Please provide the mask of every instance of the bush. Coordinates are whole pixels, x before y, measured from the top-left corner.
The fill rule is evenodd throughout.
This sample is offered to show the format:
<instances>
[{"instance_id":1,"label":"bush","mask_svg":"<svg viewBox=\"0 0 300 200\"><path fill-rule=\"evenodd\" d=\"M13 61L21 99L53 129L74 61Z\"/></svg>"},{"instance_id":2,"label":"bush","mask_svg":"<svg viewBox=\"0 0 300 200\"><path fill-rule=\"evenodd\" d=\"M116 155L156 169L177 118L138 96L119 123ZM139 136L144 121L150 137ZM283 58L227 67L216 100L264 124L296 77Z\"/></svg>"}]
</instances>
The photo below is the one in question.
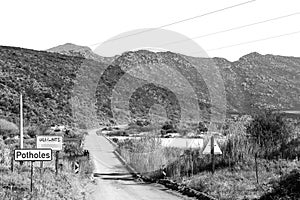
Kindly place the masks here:
<instances>
[{"instance_id":1,"label":"bush","mask_svg":"<svg viewBox=\"0 0 300 200\"><path fill-rule=\"evenodd\" d=\"M258 146L260 155L266 158L270 158L277 157L281 154L283 158L283 152L287 149L287 145L292 131L283 118L279 113L275 113L271 111L264 111L259 113L254 116L253 120L247 127L247 132L251 137L254 145Z\"/></svg>"},{"instance_id":2,"label":"bush","mask_svg":"<svg viewBox=\"0 0 300 200\"><path fill-rule=\"evenodd\" d=\"M24 132L29 136L32 138L35 138L38 132L37 128L38 130L38 128L34 126L28 126L30 127L26 127Z\"/></svg>"},{"instance_id":3,"label":"bush","mask_svg":"<svg viewBox=\"0 0 300 200\"><path fill-rule=\"evenodd\" d=\"M171 122L169 122L171 121L167 122L162 126L161 130L161 134L164 135L168 133L172 133L177 132L175 125Z\"/></svg>"},{"instance_id":4,"label":"bush","mask_svg":"<svg viewBox=\"0 0 300 200\"><path fill-rule=\"evenodd\" d=\"M118 138L112 138L112 140L114 143L118 143Z\"/></svg>"},{"instance_id":5,"label":"bush","mask_svg":"<svg viewBox=\"0 0 300 200\"><path fill-rule=\"evenodd\" d=\"M286 199L296 200L300 199L300 189L299 191L300 185L300 171L298 170L294 170L290 173L282 177L279 182L275 182L273 185L273 191L267 194L263 195L260 199L261 200L266 200L271 199L275 200Z\"/></svg>"},{"instance_id":6,"label":"bush","mask_svg":"<svg viewBox=\"0 0 300 200\"><path fill-rule=\"evenodd\" d=\"M137 119L139 120L136 120L135 124L142 127L145 126L147 126L151 123L147 120Z\"/></svg>"},{"instance_id":7,"label":"bush","mask_svg":"<svg viewBox=\"0 0 300 200\"><path fill-rule=\"evenodd\" d=\"M71 156L81 155L83 150L78 143L72 142L68 143L66 143L64 149L64 151L65 153L70 155Z\"/></svg>"},{"instance_id":8,"label":"bush","mask_svg":"<svg viewBox=\"0 0 300 200\"><path fill-rule=\"evenodd\" d=\"M199 133L205 133L209 130L208 129L204 123L203 122L199 122L197 130Z\"/></svg>"},{"instance_id":9,"label":"bush","mask_svg":"<svg viewBox=\"0 0 300 200\"><path fill-rule=\"evenodd\" d=\"M11 137L17 134L18 132L18 126L13 123L8 121L4 119L0 119L0 135L2 135L4 140L5 139L8 137Z\"/></svg>"}]
</instances>

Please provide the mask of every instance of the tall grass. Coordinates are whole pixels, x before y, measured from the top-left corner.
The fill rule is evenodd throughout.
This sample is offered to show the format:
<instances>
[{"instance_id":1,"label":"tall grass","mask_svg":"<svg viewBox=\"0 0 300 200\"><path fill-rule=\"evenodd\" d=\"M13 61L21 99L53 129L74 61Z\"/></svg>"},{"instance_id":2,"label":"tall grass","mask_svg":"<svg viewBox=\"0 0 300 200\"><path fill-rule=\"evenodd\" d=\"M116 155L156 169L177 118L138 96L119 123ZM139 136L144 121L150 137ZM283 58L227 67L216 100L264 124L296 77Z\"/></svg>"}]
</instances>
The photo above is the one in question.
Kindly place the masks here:
<instances>
[{"instance_id":1,"label":"tall grass","mask_svg":"<svg viewBox=\"0 0 300 200\"><path fill-rule=\"evenodd\" d=\"M8 145L0 138L0 199L10 199L8 200L17 199L35 199L40 200L44 199L46 200L51 199L55 200L64 199L84 199L86 194L84 186L89 183L93 170L93 164L89 159L80 158L80 174L74 174L74 168L73 163L76 159L65 157L65 159L59 159L59 172L56 176L55 169L55 165L54 158L52 161L43 163L43 168L40 167L40 162L34 162L33 167L34 167L33 188L32 193L30 190L30 162L25 162L21 166L19 162L13 162L13 172L11 172L12 156L12 150L18 146L18 142ZM34 147L35 145L31 141L25 144L26 147ZM62 151L59 155L66 155Z\"/></svg>"}]
</instances>

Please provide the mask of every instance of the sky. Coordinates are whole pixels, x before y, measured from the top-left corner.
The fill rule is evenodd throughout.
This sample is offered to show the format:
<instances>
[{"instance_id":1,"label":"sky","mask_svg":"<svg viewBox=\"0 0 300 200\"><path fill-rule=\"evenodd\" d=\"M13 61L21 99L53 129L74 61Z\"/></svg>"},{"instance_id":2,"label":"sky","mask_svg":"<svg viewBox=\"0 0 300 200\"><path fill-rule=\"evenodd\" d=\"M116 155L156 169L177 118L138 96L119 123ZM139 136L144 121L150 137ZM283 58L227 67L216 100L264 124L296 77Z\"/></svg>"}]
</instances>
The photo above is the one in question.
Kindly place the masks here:
<instances>
[{"instance_id":1,"label":"sky","mask_svg":"<svg viewBox=\"0 0 300 200\"><path fill-rule=\"evenodd\" d=\"M171 23L198 16L230 6L245 2L248 0L187 0L183 1L175 0L153 0L149 1L137 0L111 0L107 1L97 0L53 0L49 1L43 0L0 0L0 45L21 47L38 50L45 50L58 45L69 43L97 48L97 45L119 35L125 34L135 30L160 27ZM236 7L164 27L164 29L188 38L194 38L198 36L210 35L192 40L206 52L209 57L222 57L232 61L239 59L243 55L253 52L264 54L270 54L300 57L300 0L257 0L256 1ZM218 34L210 34L225 30L283 16L294 14L298 14L276 20ZM181 53L189 55L198 55L187 46ZM168 37L165 42L177 42L176 38ZM165 46L164 50L169 50L171 46ZM137 35L129 37L134 40ZM275 36L290 34L280 37ZM181 46L177 46L179 52ZM262 40L266 38L274 39Z\"/></svg>"}]
</instances>

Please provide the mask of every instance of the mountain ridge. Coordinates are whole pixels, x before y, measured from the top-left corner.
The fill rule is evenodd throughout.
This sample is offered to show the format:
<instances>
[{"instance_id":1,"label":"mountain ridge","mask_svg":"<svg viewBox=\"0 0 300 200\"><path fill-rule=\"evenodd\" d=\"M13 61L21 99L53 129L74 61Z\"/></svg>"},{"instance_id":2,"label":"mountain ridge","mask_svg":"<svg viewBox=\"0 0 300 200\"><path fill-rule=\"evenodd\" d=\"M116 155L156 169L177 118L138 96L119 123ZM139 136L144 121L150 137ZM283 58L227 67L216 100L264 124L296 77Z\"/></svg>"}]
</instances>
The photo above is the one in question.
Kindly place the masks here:
<instances>
[{"instance_id":1,"label":"mountain ridge","mask_svg":"<svg viewBox=\"0 0 300 200\"><path fill-rule=\"evenodd\" d=\"M210 70L211 63L218 68L223 80L226 92L227 112L237 112L246 113L254 107L261 108L267 107L280 110L298 108L299 104L300 72L300 58L296 57L280 56L268 54L262 55L256 52L248 54L233 62L223 58L200 58L187 56L171 52L151 52L147 50L141 50L130 52L125 52L121 55L110 58L104 58L93 53L90 48L80 48L84 52L74 53L74 48L79 50L77 45L70 44L66 46L62 45L58 48L52 48L47 51L39 51L15 47L0 46L0 73L1 77L0 88L0 115L13 118L16 122L18 110L17 91L22 87L26 92L31 91L32 95L25 98L25 109L28 120L32 114L37 122L42 119L53 121L57 117L61 121L72 121L72 110L70 103L73 87L77 84L79 75L85 77L81 80L88 82L81 85L76 94L86 102L90 101L86 106L78 107L80 118L87 122L89 115L93 115L95 120L109 120L105 113L111 105L103 102L100 98L109 100L109 84L117 80L114 73L110 73L108 69L115 69L118 76L128 74L127 78L124 83L130 88L134 86L134 81L143 81L132 77L127 69L138 69L138 63L146 65L141 71L135 70L142 77L158 74L165 76L172 80L173 74L167 70L166 66L170 66L169 70L174 70L185 75L186 80L180 79L171 82L174 86L159 89L160 93L156 93L156 100L146 96L151 103L161 103L165 106L172 101L162 102L167 97L163 93L175 86L182 92L177 96L184 101L197 101L204 115L209 115L211 111L210 98L204 81L189 71L196 67L203 70ZM153 91L154 85L150 85L138 89L134 94L135 99L130 99L137 104L136 100L141 98L143 93ZM185 89L182 84L186 81L196 89L197 99L190 98L191 92ZM92 112L91 102L97 104L98 119ZM138 104L137 110L149 109L150 104ZM78 69L84 65L87 74L78 74ZM109 77L99 77L104 71ZM108 90L99 89L101 85ZM184 105L189 110L189 105ZM216 84L213 88L218 88Z\"/></svg>"}]
</instances>

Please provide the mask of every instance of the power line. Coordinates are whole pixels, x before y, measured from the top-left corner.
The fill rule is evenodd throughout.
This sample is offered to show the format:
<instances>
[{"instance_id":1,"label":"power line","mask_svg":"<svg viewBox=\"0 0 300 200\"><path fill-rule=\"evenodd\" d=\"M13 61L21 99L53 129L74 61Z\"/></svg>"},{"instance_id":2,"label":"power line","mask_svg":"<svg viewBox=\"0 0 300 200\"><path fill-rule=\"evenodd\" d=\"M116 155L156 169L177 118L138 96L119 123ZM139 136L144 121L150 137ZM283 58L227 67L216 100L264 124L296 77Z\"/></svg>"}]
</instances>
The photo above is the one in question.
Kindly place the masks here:
<instances>
[{"instance_id":1,"label":"power line","mask_svg":"<svg viewBox=\"0 0 300 200\"><path fill-rule=\"evenodd\" d=\"M239 46L247 44L259 42L267 40L269 40L282 37L288 36L300 33L300 29L299 31L292 32L284 34L273 36L265 38L249 41L235 44L221 47L212 49L208 49L207 51L213 51L229 48L237 46ZM199 53L197 52L192 52L195 53Z\"/></svg>"},{"instance_id":2,"label":"power line","mask_svg":"<svg viewBox=\"0 0 300 200\"><path fill-rule=\"evenodd\" d=\"M241 6L247 4L255 2L257 0L252 0L248 1L241 3L230 6L220 9L206 13L196 16L192 17L177 21L167 24L161 26L148 30L146 30L131 34L120 37L105 41L104 43L114 41L125 38L137 35L144 33L153 31L170 26L181 23L192 20L194 19L203 17L209 15L213 14L230 9ZM93 46L102 43L94 43L96 44L94 44L88 46Z\"/></svg>"},{"instance_id":3,"label":"power line","mask_svg":"<svg viewBox=\"0 0 300 200\"><path fill-rule=\"evenodd\" d=\"M269 22L285 18L293 16L300 14L300 12L296 12L298 13L293 13L291 14L278 17L265 20L249 24L235 27L233 28L223 30L211 33L186 39L162 44L162 46L165 46L179 43L189 41L195 39L203 38L206 37L219 34L222 33L229 32L231 31L240 29L252 26Z\"/></svg>"}]
</instances>

